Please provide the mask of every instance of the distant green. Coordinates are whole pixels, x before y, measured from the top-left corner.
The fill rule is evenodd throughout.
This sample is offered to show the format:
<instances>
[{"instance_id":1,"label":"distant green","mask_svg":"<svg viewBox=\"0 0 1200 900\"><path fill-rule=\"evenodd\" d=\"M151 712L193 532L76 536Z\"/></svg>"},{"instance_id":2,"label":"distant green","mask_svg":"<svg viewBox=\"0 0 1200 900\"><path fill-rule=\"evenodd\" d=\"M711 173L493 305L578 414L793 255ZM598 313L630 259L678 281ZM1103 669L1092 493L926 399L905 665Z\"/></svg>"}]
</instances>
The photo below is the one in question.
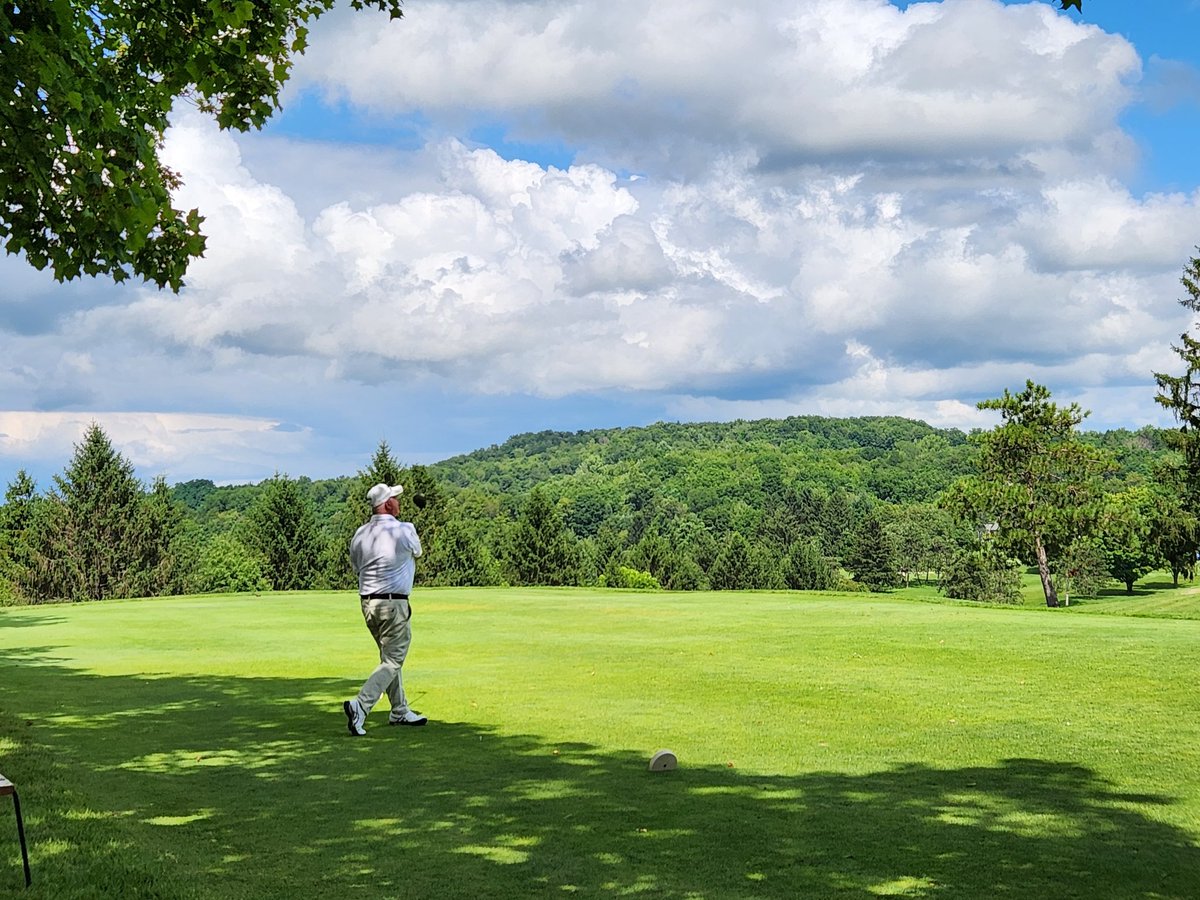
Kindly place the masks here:
<instances>
[{"instance_id":1,"label":"distant green","mask_svg":"<svg viewBox=\"0 0 1200 900\"><path fill-rule=\"evenodd\" d=\"M0 609L0 768L21 790L33 856L34 888L25 892L10 805L0 797L0 897L423 898L633 897L682 898L1190 898L1200 895L1200 604L1187 588L1059 609L981 607L939 600L930 588L880 595L768 593L660 593L527 589L427 589L415 595L414 642L407 673L412 704L432 719L425 729L390 729L377 708L360 740L348 736L340 706L371 669L373 649L351 592L235 595ZM646 762L661 747L679 755L676 772L649 773ZM1164 619L1146 606L1154 597L1174 599Z\"/></svg>"}]
</instances>

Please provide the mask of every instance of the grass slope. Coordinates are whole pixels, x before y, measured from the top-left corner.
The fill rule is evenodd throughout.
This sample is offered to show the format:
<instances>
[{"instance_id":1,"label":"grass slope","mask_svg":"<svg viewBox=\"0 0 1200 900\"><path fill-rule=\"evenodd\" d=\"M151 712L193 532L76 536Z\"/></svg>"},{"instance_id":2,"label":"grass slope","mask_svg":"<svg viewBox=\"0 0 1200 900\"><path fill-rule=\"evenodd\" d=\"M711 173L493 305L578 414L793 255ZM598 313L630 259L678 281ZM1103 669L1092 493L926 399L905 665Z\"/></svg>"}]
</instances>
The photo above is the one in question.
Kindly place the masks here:
<instances>
[{"instance_id":1,"label":"grass slope","mask_svg":"<svg viewBox=\"0 0 1200 900\"><path fill-rule=\"evenodd\" d=\"M989 608L881 597L772 593L663 595L591 590L429 589L415 597L415 641L407 670L412 702L433 720L423 729L389 728L379 707L361 740L347 736L339 702L354 692L374 661L353 595L320 593L184 598L0 610L0 767L21 789L33 854L34 888L24 892L11 812L0 808L0 897L400 898L657 897L1195 898L1200 882L1199 622L1033 609ZM650 753L665 746L679 754L679 770L647 773Z\"/></svg>"}]
</instances>

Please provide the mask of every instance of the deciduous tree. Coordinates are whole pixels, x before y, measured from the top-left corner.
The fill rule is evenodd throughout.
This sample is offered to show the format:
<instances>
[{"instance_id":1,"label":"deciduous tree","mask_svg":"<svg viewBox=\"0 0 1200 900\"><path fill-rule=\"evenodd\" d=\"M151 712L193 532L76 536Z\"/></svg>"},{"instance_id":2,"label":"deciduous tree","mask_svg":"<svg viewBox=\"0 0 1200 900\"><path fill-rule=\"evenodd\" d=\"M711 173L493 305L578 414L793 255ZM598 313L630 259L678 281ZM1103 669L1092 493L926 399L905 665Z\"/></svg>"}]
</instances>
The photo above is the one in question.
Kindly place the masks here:
<instances>
[{"instance_id":1,"label":"deciduous tree","mask_svg":"<svg viewBox=\"0 0 1200 900\"><path fill-rule=\"evenodd\" d=\"M1108 574L1125 585L1127 593L1132 594L1134 582L1159 567L1164 561L1153 532L1158 510L1158 498L1148 487L1140 486L1105 497L1099 531L1099 545Z\"/></svg>"},{"instance_id":2,"label":"deciduous tree","mask_svg":"<svg viewBox=\"0 0 1200 900\"><path fill-rule=\"evenodd\" d=\"M181 98L214 117L220 128L242 130L260 127L276 108L294 56L306 48L309 23L331 8L334 0L42 0L0 1L0 241L9 253L22 253L35 268L50 268L59 280L102 274L119 282L132 275L178 291L189 262L204 252L200 211L174 209L171 192L179 183L178 175L163 164L158 154L172 107ZM401 0L348 0L354 9L372 7L401 17Z\"/></svg>"},{"instance_id":3,"label":"deciduous tree","mask_svg":"<svg viewBox=\"0 0 1200 900\"><path fill-rule=\"evenodd\" d=\"M262 556L251 550L233 534L226 533L213 536L203 547L189 584L189 589L201 593L224 592L243 592L269 590L271 586L263 571L264 563Z\"/></svg>"}]
</instances>

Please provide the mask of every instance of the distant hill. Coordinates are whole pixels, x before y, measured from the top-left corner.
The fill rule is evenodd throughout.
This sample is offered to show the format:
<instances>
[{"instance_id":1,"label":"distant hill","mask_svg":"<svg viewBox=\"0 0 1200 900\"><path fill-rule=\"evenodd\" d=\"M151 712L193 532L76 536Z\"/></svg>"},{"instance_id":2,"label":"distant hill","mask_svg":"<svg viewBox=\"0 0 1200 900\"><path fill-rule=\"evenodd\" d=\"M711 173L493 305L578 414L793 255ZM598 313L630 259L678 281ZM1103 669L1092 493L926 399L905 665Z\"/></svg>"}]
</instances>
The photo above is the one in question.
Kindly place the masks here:
<instances>
[{"instance_id":1,"label":"distant hill","mask_svg":"<svg viewBox=\"0 0 1200 900\"><path fill-rule=\"evenodd\" d=\"M614 509L642 507L655 498L667 498L713 523L728 515L735 521L746 521L748 509L760 509L796 489L896 504L931 503L956 479L973 472L974 448L965 433L899 417L836 418L806 416L718 423L658 423L648 426L575 431L542 431L516 435L499 444L447 459L426 467L451 495L484 495L493 499L498 509L514 510L536 485L566 506L567 519L578 534L587 534ZM1165 450L1162 430L1148 427L1135 431L1084 432L1081 438L1112 453L1119 467L1113 486L1149 478ZM259 487L252 485L220 487L205 479L177 485L174 493L204 520L235 517L249 506ZM335 514L356 481L351 472L342 478L299 481L323 522Z\"/></svg>"},{"instance_id":2,"label":"distant hill","mask_svg":"<svg viewBox=\"0 0 1200 900\"><path fill-rule=\"evenodd\" d=\"M821 417L792 417L723 423L658 423L650 426L570 432L547 431L517 435L501 444L445 460L429 468L449 486L522 494L541 484L568 488L573 481L643 481L669 493L688 496L718 484L752 484L769 493L784 484L809 484L829 492L840 490L893 502L931 501L955 479L971 471L973 451L963 431L934 428L922 422L896 417L829 418Z\"/></svg>"}]
</instances>

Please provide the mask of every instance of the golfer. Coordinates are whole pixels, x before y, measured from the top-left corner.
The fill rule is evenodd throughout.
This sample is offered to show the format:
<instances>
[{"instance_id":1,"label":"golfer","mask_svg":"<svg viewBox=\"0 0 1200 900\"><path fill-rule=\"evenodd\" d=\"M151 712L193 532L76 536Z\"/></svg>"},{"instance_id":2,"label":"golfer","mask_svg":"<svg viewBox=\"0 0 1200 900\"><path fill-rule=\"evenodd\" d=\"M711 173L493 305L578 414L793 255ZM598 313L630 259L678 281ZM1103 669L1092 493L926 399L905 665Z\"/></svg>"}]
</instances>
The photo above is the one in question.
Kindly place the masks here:
<instances>
[{"instance_id":1,"label":"golfer","mask_svg":"<svg viewBox=\"0 0 1200 900\"><path fill-rule=\"evenodd\" d=\"M409 599L415 576L415 560L423 551L413 523L398 521L399 504L396 498L404 491L402 485L390 486L381 483L373 486L366 495L374 514L369 521L358 528L350 544L350 558L358 577L362 613L369 630L379 648L380 664L362 686L357 696L342 703L350 735L364 736L366 718L383 693L387 693L391 705L389 725L424 726L428 719L408 707L401 672L411 640Z\"/></svg>"}]
</instances>

